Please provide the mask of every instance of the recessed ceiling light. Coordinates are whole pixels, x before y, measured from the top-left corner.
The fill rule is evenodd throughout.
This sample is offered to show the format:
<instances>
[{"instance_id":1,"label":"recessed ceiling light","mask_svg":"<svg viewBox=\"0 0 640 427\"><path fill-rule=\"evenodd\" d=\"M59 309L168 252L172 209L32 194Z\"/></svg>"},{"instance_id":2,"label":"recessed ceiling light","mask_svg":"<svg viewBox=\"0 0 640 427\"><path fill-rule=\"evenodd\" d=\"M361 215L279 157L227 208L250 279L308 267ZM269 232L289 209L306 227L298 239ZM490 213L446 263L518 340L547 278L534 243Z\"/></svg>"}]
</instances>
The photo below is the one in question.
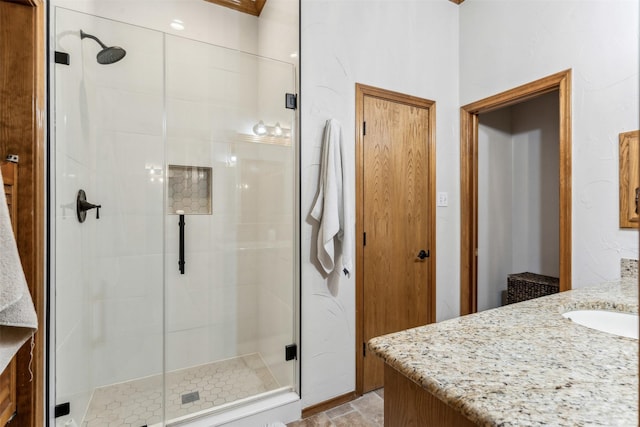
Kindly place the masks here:
<instances>
[{"instance_id":1,"label":"recessed ceiling light","mask_svg":"<svg viewBox=\"0 0 640 427\"><path fill-rule=\"evenodd\" d=\"M174 29L179 31L184 30L185 26L184 27L184 22L178 19L174 19L171 23L170 26Z\"/></svg>"}]
</instances>

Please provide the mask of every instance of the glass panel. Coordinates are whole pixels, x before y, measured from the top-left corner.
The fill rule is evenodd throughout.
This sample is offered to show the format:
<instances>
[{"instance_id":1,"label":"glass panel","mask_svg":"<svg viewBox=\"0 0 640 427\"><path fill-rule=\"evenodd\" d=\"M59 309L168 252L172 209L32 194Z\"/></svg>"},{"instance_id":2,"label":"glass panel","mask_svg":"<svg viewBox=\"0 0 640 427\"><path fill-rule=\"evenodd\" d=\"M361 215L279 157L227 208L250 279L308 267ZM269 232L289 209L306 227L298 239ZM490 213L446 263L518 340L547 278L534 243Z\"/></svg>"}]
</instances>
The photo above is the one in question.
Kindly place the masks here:
<instances>
[{"instance_id":1,"label":"glass panel","mask_svg":"<svg viewBox=\"0 0 640 427\"><path fill-rule=\"evenodd\" d=\"M294 66L61 8L53 8L55 50L70 54L70 65L55 64L52 77L53 115L54 244L55 404L70 403L70 414L56 419L56 425L125 425L150 425L191 416L194 412L221 409L265 395L294 390L295 361L284 361L285 346L294 342L295 179L294 112L285 108L285 93L294 91ZM177 213L184 214L184 275L178 271L179 232ZM86 221L79 222L76 209L79 189L87 194L86 207ZM107 49L100 44L122 46L126 52Z\"/></svg>"},{"instance_id":2,"label":"glass panel","mask_svg":"<svg viewBox=\"0 0 640 427\"><path fill-rule=\"evenodd\" d=\"M293 132L294 112L285 108L285 92L294 93L294 70L292 65L186 39L166 35L166 74L167 164L211 169L211 214L185 215L185 273L181 274L178 267L179 229L175 212L168 212L166 227L167 280L166 317L167 421L192 413L230 405L238 400L281 389L293 390L295 361L285 362L285 346L294 342L293 280L294 274L294 204L295 184Z\"/></svg>"},{"instance_id":3,"label":"glass panel","mask_svg":"<svg viewBox=\"0 0 640 427\"><path fill-rule=\"evenodd\" d=\"M70 419L83 426L130 425L150 425L163 420L163 230L164 154L163 131L163 34L157 32L55 7L54 50L70 54L70 65L53 65L53 175L55 183L54 209L55 259L55 404L70 403L71 414L56 419L56 425L72 425ZM123 46L127 55L117 63L99 64L97 56L102 49L94 39L80 37L80 30L98 38L108 46ZM86 221L80 224L76 214L76 197L80 188L85 191L88 202L101 206L98 219L96 209L87 210Z\"/></svg>"}]
</instances>

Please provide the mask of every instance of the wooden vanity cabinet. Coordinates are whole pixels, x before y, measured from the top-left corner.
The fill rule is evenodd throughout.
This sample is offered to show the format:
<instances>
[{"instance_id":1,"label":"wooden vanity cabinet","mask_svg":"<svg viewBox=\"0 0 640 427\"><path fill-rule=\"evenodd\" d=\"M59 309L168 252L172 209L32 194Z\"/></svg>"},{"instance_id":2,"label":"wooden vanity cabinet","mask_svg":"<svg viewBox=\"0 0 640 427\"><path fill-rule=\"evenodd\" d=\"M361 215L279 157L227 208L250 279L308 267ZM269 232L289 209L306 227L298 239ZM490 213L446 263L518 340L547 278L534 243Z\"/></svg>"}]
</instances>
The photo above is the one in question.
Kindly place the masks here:
<instances>
[{"instance_id":1,"label":"wooden vanity cabinet","mask_svg":"<svg viewBox=\"0 0 640 427\"><path fill-rule=\"evenodd\" d=\"M425 427L466 427L477 426L473 422L431 393L423 388L389 365L385 363L384 372L384 427L391 427L418 426Z\"/></svg>"}]
</instances>

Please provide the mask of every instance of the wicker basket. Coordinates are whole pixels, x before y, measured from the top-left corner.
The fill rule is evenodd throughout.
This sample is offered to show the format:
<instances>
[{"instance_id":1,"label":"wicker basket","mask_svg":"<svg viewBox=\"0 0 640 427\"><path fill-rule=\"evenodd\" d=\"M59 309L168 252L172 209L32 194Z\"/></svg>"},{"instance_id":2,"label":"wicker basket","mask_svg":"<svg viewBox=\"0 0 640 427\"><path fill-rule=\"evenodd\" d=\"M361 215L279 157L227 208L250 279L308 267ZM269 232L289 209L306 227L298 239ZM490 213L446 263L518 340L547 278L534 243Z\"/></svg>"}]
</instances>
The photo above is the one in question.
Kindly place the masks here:
<instances>
[{"instance_id":1,"label":"wicker basket","mask_svg":"<svg viewBox=\"0 0 640 427\"><path fill-rule=\"evenodd\" d=\"M519 302L559 292L559 279L555 277L546 276L528 272L508 275L507 304Z\"/></svg>"}]
</instances>

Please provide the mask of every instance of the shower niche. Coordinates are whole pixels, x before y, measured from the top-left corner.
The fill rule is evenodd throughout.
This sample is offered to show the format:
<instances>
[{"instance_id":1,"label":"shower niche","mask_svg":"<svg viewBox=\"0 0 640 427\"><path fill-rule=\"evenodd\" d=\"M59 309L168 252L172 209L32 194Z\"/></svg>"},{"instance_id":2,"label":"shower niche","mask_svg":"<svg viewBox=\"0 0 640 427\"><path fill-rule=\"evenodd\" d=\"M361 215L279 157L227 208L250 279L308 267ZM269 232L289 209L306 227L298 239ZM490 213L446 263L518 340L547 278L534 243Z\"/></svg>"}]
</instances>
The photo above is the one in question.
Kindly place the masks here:
<instances>
[{"instance_id":1,"label":"shower niche","mask_svg":"<svg viewBox=\"0 0 640 427\"><path fill-rule=\"evenodd\" d=\"M195 166L168 165L168 193L167 197L169 214L176 214L181 211L181 213L190 215L197 214L208 215L212 214L212 168Z\"/></svg>"}]
</instances>

